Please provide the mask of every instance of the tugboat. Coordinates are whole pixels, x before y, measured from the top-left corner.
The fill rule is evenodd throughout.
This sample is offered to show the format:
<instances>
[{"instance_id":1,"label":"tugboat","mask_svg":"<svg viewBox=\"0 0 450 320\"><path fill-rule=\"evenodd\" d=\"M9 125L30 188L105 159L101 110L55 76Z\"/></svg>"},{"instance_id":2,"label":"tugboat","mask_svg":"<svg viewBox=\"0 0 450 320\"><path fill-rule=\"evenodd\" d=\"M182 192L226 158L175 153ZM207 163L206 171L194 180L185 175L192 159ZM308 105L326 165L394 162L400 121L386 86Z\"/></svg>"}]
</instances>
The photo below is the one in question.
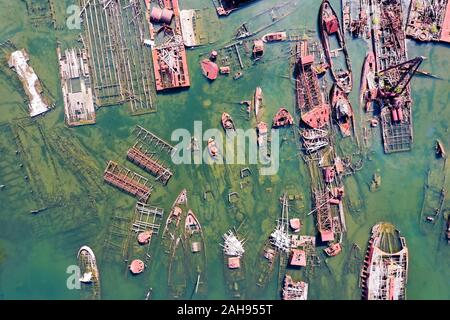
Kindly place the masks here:
<instances>
[{"instance_id":1,"label":"tugboat","mask_svg":"<svg viewBox=\"0 0 450 320\"><path fill-rule=\"evenodd\" d=\"M210 155L213 159L217 159L219 152L217 145L214 139L212 137L208 139L208 151Z\"/></svg>"},{"instance_id":2,"label":"tugboat","mask_svg":"<svg viewBox=\"0 0 450 320\"><path fill-rule=\"evenodd\" d=\"M268 127L266 123L261 121L261 122L258 123L257 128L257 133L258 137L257 140L258 146L263 147L267 145L267 139Z\"/></svg>"},{"instance_id":3,"label":"tugboat","mask_svg":"<svg viewBox=\"0 0 450 320\"><path fill-rule=\"evenodd\" d=\"M353 112L352 107L347 96L344 91L340 89L337 85L334 85L332 91L331 100L334 111L335 118L337 121L340 129L343 136L346 137L350 136L352 132L353 116Z\"/></svg>"},{"instance_id":4,"label":"tugboat","mask_svg":"<svg viewBox=\"0 0 450 320\"><path fill-rule=\"evenodd\" d=\"M207 263L206 254L205 242L202 228L198 220L193 211L189 209L185 222L185 234L187 254L187 258L190 263L192 279L196 279L195 290L194 294L206 294L206 267Z\"/></svg>"},{"instance_id":5,"label":"tugboat","mask_svg":"<svg viewBox=\"0 0 450 320\"><path fill-rule=\"evenodd\" d=\"M436 149L436 155L437 157L446 158L446 154L444 146L440 140L438 138L436 141L435 151Z\"/></svg>"},{"instance_id":6,"label":"tugboat","mask_svg":"<svg viewBox=\"0 0 450 320\"><path fill-rule=\"evenodd\" d=\"M94 253L90 247L86 246L82 246L79 250L77 255L78 263L79 268L80 266L81 276L80 281L83 289L86 294L87 299L97 300L100 299L100 282L99 273Z\"/></svg>"},{"instance_id":7,"label":"tugboat","mask_svg":"<svg viewBox=\"0 0 450 320\"><path fill-rule=\"evenodd\" d=\"M331 73L336 83L345 93L349 93L352 89L352 75L350 59L347 50L345 43L345 39L337 16L329 1L325 0L321 4L319 16L319 21L322 43L327 61L330 67ZM342 51L345 59L346 70L337 69L333 61L333 59L337 58L340 51ZM334 34L340 47L333 49L330 48L330 42L329 38Z\"/></svg>"},{"instance_id":8,"label":"tugboat","mask_svg":"<svg viewBox=\"0 0 450 320\"><path fill-rule=\"evenodd\" d=\"M229 114L224 112L222 115L221 122L223 127L225 131L230 130L236 130L235 125L233 120Z\"/></svg>"},{"instance_id":9,"label":"tugboat","mask_svg":"<svg viewBox=\"0 0 450 320\"><path fill-rule=\"evenodd\" d=\"M260 118L263 99L263 95L262 90L260 87L257 87L255 91L254 97L253 100L254 110L257 123L258 122Z\"/></svg>"},{"instance_id":10,"label":"tugboat","mask_svg":"<svg viewBox=\"0 0 450 320\"><path fill-rule=\"evenodd\" d=\"M287 126L292 125L294 121L293 122L293 118L286 108L281 107L275 115L273 119L273 127L275 128Z\"/></svg>"},{"instance_id":11,"label":"tugboat","mask_svg":"<svg viewBox=\"0 0 450 320\"><path fill-rule=\"evenodd\" d=\"M265 42L269 42L284 41L287 39L287 36L286 32L276 32L272 33L269 33L264 35L261 39Z\"/></svg>"},{"instance_id":12,"label":"tugboat","mask_svg":"<svg viewBox=\"0 0 450 320\"><path fill-rule=\"evenodd\" d=\"M165 245L167 251L169 251L173 246L177 236L182 232L181 228L179 227L181 219L187 213L186 209L188 197L187 199L187 190L183 189L177 197L173 204L169 215L167 219L163 232L163 242Z\"/></svg>"},{"instance_id":13,"label":"tugboat","mask_svg":"<svg viewBox=\"0 0 450 320\"><path fill-rule=\"evenodd\" d=\"M377 90L375 82L376 64L375 56L373 52L369 51L366 56L364 62L363 68L361 76L360 93L360 104L364 106L364 110L367 112L371 111L371 102L375 99L377 94Z\"/></svg>"},{"instance_id":14,"label":"tugboat","mask_svg":"<svg viewBox=\"0 0 450 320\"><path fill-rule=\"evenodd\" d=\"M340 243L336 243L329 245L329 247L325 248L324 251L328 256L332 257L338 255L342 250Z\"/></svg>"}]
</instances>

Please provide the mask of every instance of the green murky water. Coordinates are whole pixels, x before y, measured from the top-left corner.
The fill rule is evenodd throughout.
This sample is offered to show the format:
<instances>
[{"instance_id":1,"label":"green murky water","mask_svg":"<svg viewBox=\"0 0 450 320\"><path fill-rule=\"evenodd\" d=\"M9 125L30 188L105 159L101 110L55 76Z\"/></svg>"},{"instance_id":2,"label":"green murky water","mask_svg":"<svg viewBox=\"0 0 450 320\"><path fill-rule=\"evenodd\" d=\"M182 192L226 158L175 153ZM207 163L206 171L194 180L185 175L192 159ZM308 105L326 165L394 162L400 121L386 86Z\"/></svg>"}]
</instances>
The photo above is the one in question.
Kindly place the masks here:
<instances>
[{"instance_id":1,"label":"green murky water","mask_svg":"<svg viewBox=\"0 0 450 320\"><path fill-rule=\"evenodd\" d=\"M240 128L249 128L255 124L245 120L245 114L236 102L250 98L256 86L262 87L266 104L263 120L268 121L281 105L293 110L294 103L293 82L288 79L292 71L289 64L289 44L270 45L263 63L246 70L243 78L235 82L231 77L222 77L209 84L199 71L199 54L209 51L209 47L188 51L192 87L188 90L158 96L158 113L137 117L130 116L126 106L103 108L97 112L98 125L71 129L63 124L63 108L58 76L56 40L68 45L76 44L77 32L64 29L65 8L71 1L54 1L59 31L41 24L36 28L30 22L24 1L0 0L1 42L10 38L17 48L26 48L30 54L31 64L56 102L56 110L36 121L28 121L21 86L15 75L6 68L3 56L0 79L0 183L6 186L0 193L0 299L79 299L80 292L66 288L66 267L76 263L76 254L80 246L87 244L95 251L101 274L103 299L143 299L151 286L155 300L167 298L167 256L158 245L153 249L151 269L138 277L129 276L121 256L121 249L114 247L113 243L121 245L121 235L114 232L118 217L131 218L135 199L103 184L102 173L107 160L112 159L148 176L126 161L125 154L133 142L132 128L139 124L168 140L174 128L185 128L192 131L194 120L202 120L204 128L220 128L220 116L223 111L230 113ZM428 58L421 67L441 76L443 81L416 76L412 82L414 105L414 147L410 153L383 155L379 132L375 130L369 160L364 161L363 169L345 180L348 210L346 216L348 232L344 240L344 252L311 272L291 271L294 277L309 282L309 299L359 299L358 266L349 255L353 242L365 250L371 227L380 220L391 221L406 238L411 253L407 293L409 299L450 299L450 251L444 239L442 214L434 228L423 231L418 225L427 170L441 166L433 155L434 139L439 138L449 147L448 129L450 88L449 78L448 45L436 44L423 45L408 41L409 56L423 55ZM285 189L291 194L300 194L303 200L291 209L291 214L305 220L302 234L314 235L315 231L313 217L304 215L310 210L310 182L306 167L296 154L292 132L282 129L281 160L279 174L272 176L257 176L257 166L250 166L253 172L249 186L241 190L239 174L242 165L211 166L205 165L185 165L175 167L175 175L166 188L156 183L150 203L165 209L167 215L171 204L182 188L189 189L189 205L196 213L205 231L208 260L208 299L227 299L220 242L222 234L232 227L242 225L241 230L246 236L246 298L279 299L276 276L264 291L256 288L253 268L260 248L280 213L279 197ZM220 43L228 41L239 24L258 12L275 4L276 0L264 0L220 20L214 18L212 28L220 28ZM316 28L319 1L301 1L299 10L269 30ZM366 42L352 39L348 44L353 66L355 83L359 83L360 69L366 49ZM382 176L382 185L379 191L373 193L368 190L374 172ZM204 0L180 1L183 8L211 6L211 2ZM227 197L232 190L240 195L234 209L230 208ZM359 87L355 84L351 97L356 113ZM205 190L213 190L214 200L205 202L201 200ZM31 215L30 211L46 207L39 215ZM337 11L340 1L332 1ZM445 203L444 208L450 208L450 203Z\"/></svg>"}]
</instances>

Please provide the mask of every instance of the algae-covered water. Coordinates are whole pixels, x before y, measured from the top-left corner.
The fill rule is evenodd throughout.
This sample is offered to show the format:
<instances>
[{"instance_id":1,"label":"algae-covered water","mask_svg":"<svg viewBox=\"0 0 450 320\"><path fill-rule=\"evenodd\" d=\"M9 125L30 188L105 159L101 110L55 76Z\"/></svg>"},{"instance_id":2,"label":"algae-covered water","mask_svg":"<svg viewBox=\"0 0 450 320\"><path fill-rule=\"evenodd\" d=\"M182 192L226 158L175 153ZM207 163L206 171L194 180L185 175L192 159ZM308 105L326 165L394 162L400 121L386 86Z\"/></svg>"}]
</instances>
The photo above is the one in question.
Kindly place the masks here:
<instances>
[{"instance_id":1,"label":"algae-covered water","mask_svg":"<svg viewBox=\"0 0 450 320\"><path fill-rule=\"evenodd\" d=\"M294 110L294 99L290 43L268 45L263 61L244 71L244 76L238 80L224 76L211 83L202 76L199 67L200 55L229 41L240 23L281 1L261 0L220 20L212 13L210 27L217 43L188 52L191 89L157 95L158 113L132 117L126 105L98 109L96 125L76 128L65 127L56 53L56 40L66 46L77 45L79 31L65 28L66 9L73 1L51 1L56 15L56 30L43 19L28 16L26 3L46 5L47 1L0 0L0 43L10 39L17 48L26 48L31 58L30 62L56 105L55 110L36 120L29 120L23 89L15 74L8 69L3 51L0 78L0 185L6 186L0 190L0 299L81 299L80 290L68 290L66 268L77 263L76 254L81 245L89 245L96 254L101 276L102 299L144 299L149 288L153 288L153 299L168 299L167 280L168 257L155 238L148 271L134 278L126 270L121 247L129 226L120 221L132 218L135 199L103 183L102 174L108 160L114 160L147 177L152 177L125 160L126 151L134 142L133 128L139 124L169 141L173 129L184 128L192 132L195 120L202 121L203 129L220 128L220 116L224 110L234 118L237 126L244 129L252 128L256 123L247 121L239 101L250 99L257 85L262 87L266 106L263 118L267 123L280 106ZM434 227L421 226L420 214L427 171L442 172L442 162L434 157L434 141L438 137L446 146L450 146L448 131L450 87L449 45L440 44L420 44L407 40L409 57L420 55L427 57L422 68L443 78L435 79L417 76L412 80L414 143L412 152L388 155L383 154L379 130L373 130L371 147L364 159L363 169L345 180L347 233L343 243L344 250L338 257L325 259L321 246L317 248L322 260L321 266L309 271L290 271L295 278L309 282L309 299L359 299L358 276L360 263L373 225L379 221L391 221L406 239L410 254L407 293L408 299L450 299L450 250L444 239L444 219L450 207L447 201ZM228 299L221 248L222 234L232 227L238 227L247 240L245 258L247 270L244 297L258 299L279 299L277 275L265 289L255 287L255 264L260 249L280 214L279 196L284 192L301 197L291 208L290 215L299 217L305 222L301 234L315 235L313 215L307 216L311 208L310 181L306 165L297 154L292 130L282 129L281 133L280 168L275 176L258 176L258 165L249 165L252 172L248 185L241 190L239 174L244 165L173 165L174 176L166 187L152 181L155 189L148 203L164 208L166 217L174 200L183 187L188 190L189 205L196 213L204 229L208 259L207 280L207 299ZM291 29L300 34L309 29L316 29L320 1L299 1L299 9L287 18L269 29L273 31ZM359 117L358 96L360 71L367 45L364 41L347 39L356 84L351 94L354 109ZM213 8L210 0L180 0L181 8ZM381 176L381 188L375 192L368 190L374 172ZM239 197L233 208L228 201L229 192L239 192ZM355 242L362 250L356 260L351 249ZM203 202L203 193L210 189L215 197ZM341 3L335 0L331 2L338 11ZM29 212L47 208L35 216Z\"/></svg>"}]
</instances>

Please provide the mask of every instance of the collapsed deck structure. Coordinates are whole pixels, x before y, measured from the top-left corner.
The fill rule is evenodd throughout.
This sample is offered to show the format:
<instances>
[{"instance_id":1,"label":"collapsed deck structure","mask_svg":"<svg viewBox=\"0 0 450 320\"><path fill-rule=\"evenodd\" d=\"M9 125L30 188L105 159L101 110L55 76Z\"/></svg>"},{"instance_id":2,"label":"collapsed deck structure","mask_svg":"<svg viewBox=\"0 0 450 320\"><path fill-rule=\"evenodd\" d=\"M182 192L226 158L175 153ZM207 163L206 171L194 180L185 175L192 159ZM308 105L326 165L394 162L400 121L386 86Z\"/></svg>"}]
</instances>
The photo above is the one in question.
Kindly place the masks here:
<instances>
[{"instance_id":1,"label":"collapsed deck structure","mask_svg":"<svg viewBox=\"0 0 450 320\"><path fill-rule=\"evenodd\" d=\"M136 142L134 146L128 150L127 155L128 160L134 163L142 168L156 177L156 180L166 185L170 179L173 175L173 173L156 159L154 157L142 144L143 143Z\"/></svg>"},{"instance_id":2,"label":"collapsed deck structure","mask_svg":"<svg viewBox=\"0 0 450 320\"><path fill-rule=\"evenodd\" d=\"M236 10L240 7L253 1L258 1L256 0L213 0L213 2L216 8L217 14L220 16L228 16L232 11Z\"/></svg>"},{"instance_id":3,"label":"collapsed deck structure","mask_svg":"<svg viewBox=\"0 0 450 320\"><path fill-rule=\"evenodd\" d=\"M162 9L155 4L152 10L164 10L173 14L172 18L162 19L157 19L151 17L148 22L151 30L155 30L151 22L162 23L162 26L155 33L151 35L154 39L152 45L152 54L155 82L157 91L161 91L176 88L185 88L190 87L190 80L186 52L183 38L181 21L178 0L163 0L164 8ZM150 9L150 2L147 0L147 9Z\"/></svg>"},{"instance_id":4,"label":"collapsed deck structure","mask_svg":"<svg viewBox=\"0 0 450 320\"><path fill-rule=\"evenodd\" d=\"M96 105L100 107L128 103L132 114L137 115L156 111L156 100L151 69L150 49L145 46L145 40L150 37L148 29L144 27L145 18L143 11L143 4L138 0L79 0L80 2L84 33L81 37L84 46L87 50L89 64L92 71L92 79L93 93Z\"/></svg>"},{"instance_id":5,"label":"collapsed deck structure","mask_svg":"<svg viewBox=\"0 0 450 320\"><path fill-rule=\"evenodd\" d=\"M284 280L284 284L282 292L282 299L285 300L307 300L308 290L308 283L306 283L302 281L297 281L299 282L294 281L290 275L286 275Z\"/></svg>"},{"instance_id":6,"label":"collapsed deck structure","mask_svg":"<svg viewBox=\"0 0 450 320\"><path fill-rule=\"evenodd\" d=\"M30 117L35 117L39 115L43 114L50 110L48 103L44 99L42 95L43 89L40 81L38 77L33 69L28 63L30 59L28 54L25 49L12 52L9 58L8 62L8 66L13 69L14 69L23 85L25 92L29 99L29 105L28 105Z\"/></svg>"},{"instance_id":7,"label":"collapsed deck structure","mask_svg":"<svg viewBox=\"0 0 450 320\"><path fill-rule=\"evenodd\" d=\"M85 49L76 49L74 48L66 50L63 55L59 46L57 51L60 69L60 74L64 101L65 119L66 123L70 126L78 126L96 123L96 116L89 68L88 63L87 53Z\"/></svg>"},{"instance_id":8,"label":"collapsed deck structure","mask_svg":"<svg viewBox=\"0 0 450 320\"><path fill-rule=\"evenodd\" d=\"M373 50L375 55L377 70L379 71L389 69L408 60L405 38L406 38L401 17L403 16L402 5L400 0L385 1L381 0L371 0L372 20L378 23L372 23L373 45ZM413 141L412 116L412 101L409 83L400 95L394 93L383 96L378 99L381 109L381 123L384 148L385 153L390 153L411 150ZM380 85L380 90L388 92L391 84L399 81L400 74L398 70L392 69L392 72L385 73L384 83Z\"/></svg>"},{"instance_id":9,"label":"collapsed deck structure","mask_svg":"<svg viewBox=\"0 0 450 320\"><path fill-rule=\"evenodd\" d=\"M372 235L368 247L367 252L361 272L361 276L362 298L369 300L402 300L406 299L406 287L408 271L408 250L405 239L399 235L399 231L390 223L380 222L372 228Z\"/></svg>"},{"instance_id":10,"label":"collapsed deck structure","mask_svg":"<svg viewBox=\"0 0 450 320\"><path fill-rule=\"evenodd\" d=\"M314 193L315 205L317 220L318 229L321 236L321 242L334 241L335 239L334 228L334 224L330 202L329 196L327 191L324 192L317 189Z\"/></svg>"},{"instance_id":11,"label":"collapsed deck structure","mask_svg":"<svg viewBox=\"0 0 450 320\"><path fill-rule=\"evenodd\" d=\"M131 195L136 197L141 202L146 203L150 196L152 191L152 187L148 183L148 179L112 161L109 161L106 168L104 172L104 180L109 184L116 187L121 190Z\"/></svg>"},{"instance_id":12,"label":"collapsed deck structure","mask_svg":"<svg viewBox=\"0 0 450 320\"><path fill-rule=\"evenodd\" d=\"M421 41L441 41L450 43L450 1L446 0L436 0L432 1L422 0L413 0L411 2L410 9L406 26L406 35L414 39Z\"/></svg>"}]
</instances>

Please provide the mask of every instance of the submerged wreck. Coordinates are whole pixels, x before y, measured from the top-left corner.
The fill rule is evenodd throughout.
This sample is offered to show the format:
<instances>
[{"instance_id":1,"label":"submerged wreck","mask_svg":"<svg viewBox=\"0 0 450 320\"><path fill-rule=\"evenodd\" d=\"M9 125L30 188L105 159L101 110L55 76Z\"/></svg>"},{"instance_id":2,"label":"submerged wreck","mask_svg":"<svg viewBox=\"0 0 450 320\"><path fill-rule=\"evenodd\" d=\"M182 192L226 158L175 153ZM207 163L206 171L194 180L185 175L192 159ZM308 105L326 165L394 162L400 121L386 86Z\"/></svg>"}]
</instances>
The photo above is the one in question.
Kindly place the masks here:
<instances>
[{"instance_id":1,"label":"submerged wreck","mask_svg":"<svg viewBox=\"0 0 450 320\"><path fill-rule=\"evenodd\" d=\"M11 53L8 63L9 67L13 69L17 73L19 78L23 85L25 92L29 99L29 103L28 107L29 109L30 117L34 117L45 113L51 109L48 104L45 100L42 95L43 89L40 81L33 69L28 63L30 59L28 54L25 49L22 49Z\"/></svg>"},{"instance_id":2,"label":"submerged wreck","mask_svg":"<svg viewBox=\"0 0 450 320\"><path fill-rule=\"evenodd\" d=\"M406 299L406 287L408 271L408 249L406 246L405 238L400 236L400 232L390 223L381 222L372 227L372 235L368 247L361 272L361 279L360 284L362 288L362 298L368 300L402 300Z\"/></svg>"},{"instance_id":3,"label":"submerged wreck","mask_svg":"<svg viewBox=\"0 0 450 320\"><path fill-rule=\"evenodd\" d=\"M228 16L231 12L236 10L245 5L258 0L212 0L215 5L217 13L220 16Z\"/></svg>"}]
</instances>

